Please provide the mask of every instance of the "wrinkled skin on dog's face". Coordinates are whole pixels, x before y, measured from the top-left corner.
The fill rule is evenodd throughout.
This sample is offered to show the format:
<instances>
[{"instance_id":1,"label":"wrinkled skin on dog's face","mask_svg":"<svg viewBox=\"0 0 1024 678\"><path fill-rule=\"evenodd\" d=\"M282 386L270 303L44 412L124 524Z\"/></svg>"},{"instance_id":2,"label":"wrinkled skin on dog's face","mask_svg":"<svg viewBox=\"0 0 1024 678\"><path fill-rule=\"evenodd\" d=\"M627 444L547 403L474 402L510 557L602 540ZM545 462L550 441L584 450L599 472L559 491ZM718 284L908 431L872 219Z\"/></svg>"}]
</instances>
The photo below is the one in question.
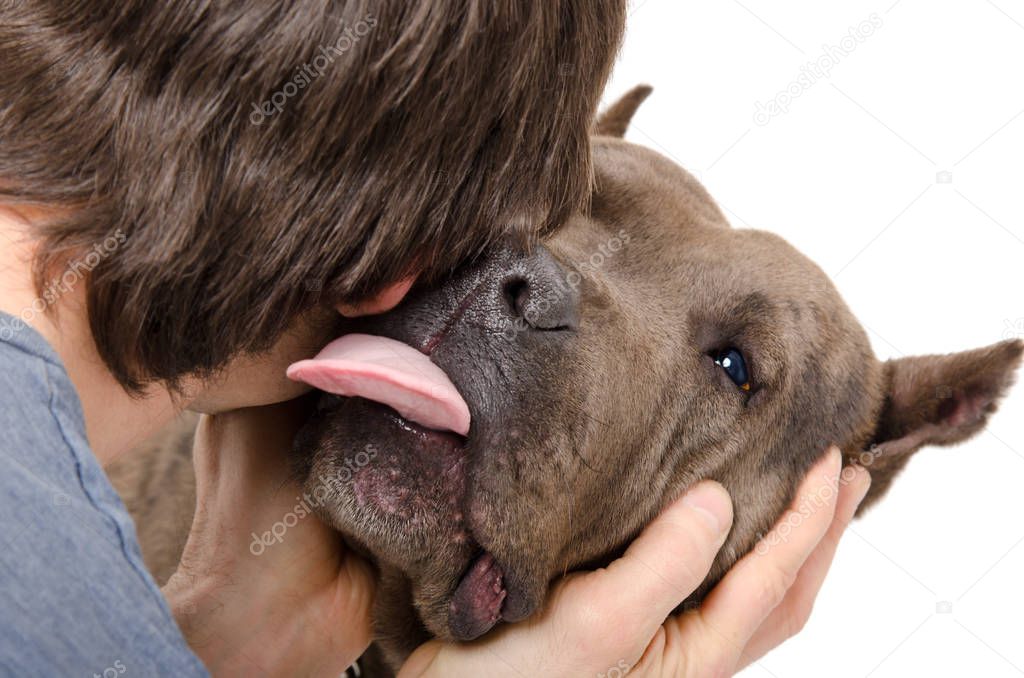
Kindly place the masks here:
<instances>
[{"instance_id":1,"label":"wrinkled skin on dog's face","mask_svg":"<svg viewBox=\"0 0 1024 678\"><path fill-rule=\"evenodd\" d=\"M388 315L353 322L346 330L385 335L419 348L446 371L469 405L473 421L467 438L422 429L375 402L327 395L296 443L296 464L319 513L380 565L382 577L377 614L379 637L391 662L398 662L428 636L461 639L478 637L499 622L521 620L541 607L550 581L565 572L613 559L659 510L701 478L723 482L735 504L735 525L697 599L771 527L790 501L801 477L833 442L868 465L877 477L867 504L878 497L910 452L929 442L955 442L979 429L1021 356L1018 342L957 356L881 363L874 357L864 332L821 269L779 238L766 232L732 229L699 184L679 167L653 152L612 138L595 139L596 185L591 215L577 217L531 253L496 251L438 289L416 291Z\"/></svg>"}]
</instances>

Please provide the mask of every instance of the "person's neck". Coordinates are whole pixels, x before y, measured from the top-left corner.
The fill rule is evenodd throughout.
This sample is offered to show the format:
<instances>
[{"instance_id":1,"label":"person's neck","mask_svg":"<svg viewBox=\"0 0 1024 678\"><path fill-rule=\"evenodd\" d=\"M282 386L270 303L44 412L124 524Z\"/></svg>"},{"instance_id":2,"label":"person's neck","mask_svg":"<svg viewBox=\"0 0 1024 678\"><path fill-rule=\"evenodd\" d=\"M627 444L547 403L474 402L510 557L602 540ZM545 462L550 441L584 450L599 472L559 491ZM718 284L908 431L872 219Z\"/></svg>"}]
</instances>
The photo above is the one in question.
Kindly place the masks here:
<instances>
[{"instance_id":1,"label":"person's neck","mask_svg":"<svg viewBox=\"0 0 1024 678\"><path fill-rule=\"evenodd\" d=\"M98 354L89 325L86 307L85 280L78 280L76 284L53 286L50 294L40 297L35 288L32 277L32 257L37 244L32 236L30 223L21 212L0 209L0 310L23 320L46 339L61 359L82 403L88 440L101 465L105 466L136 446L174 418L178 411L166 388L150 386L143 397L131 397L116 380Z\"/></svg>"}]
</instances>

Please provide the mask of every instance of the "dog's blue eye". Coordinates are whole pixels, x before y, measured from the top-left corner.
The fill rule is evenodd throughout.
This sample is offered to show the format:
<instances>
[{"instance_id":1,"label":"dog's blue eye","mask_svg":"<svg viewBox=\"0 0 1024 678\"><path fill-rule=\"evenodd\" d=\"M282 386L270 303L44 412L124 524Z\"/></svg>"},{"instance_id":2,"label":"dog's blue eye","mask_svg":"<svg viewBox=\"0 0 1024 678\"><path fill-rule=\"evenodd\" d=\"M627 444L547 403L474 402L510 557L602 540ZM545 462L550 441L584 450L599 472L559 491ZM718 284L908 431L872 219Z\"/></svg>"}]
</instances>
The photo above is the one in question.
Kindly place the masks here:
<instances>
[{"instance_id":1,"label":"dog's blue eye","mask_svg":"<svg viewBox=\"0 0 1024 678\"><path fill-rule=\"evenodd\" d=\"M740 351L734 347L730 347L718 352L715 356L715 363L722 368L734 383L742 390L747 391L751 389L748 370L745 359Z\"/></svg>"}]
</instances>

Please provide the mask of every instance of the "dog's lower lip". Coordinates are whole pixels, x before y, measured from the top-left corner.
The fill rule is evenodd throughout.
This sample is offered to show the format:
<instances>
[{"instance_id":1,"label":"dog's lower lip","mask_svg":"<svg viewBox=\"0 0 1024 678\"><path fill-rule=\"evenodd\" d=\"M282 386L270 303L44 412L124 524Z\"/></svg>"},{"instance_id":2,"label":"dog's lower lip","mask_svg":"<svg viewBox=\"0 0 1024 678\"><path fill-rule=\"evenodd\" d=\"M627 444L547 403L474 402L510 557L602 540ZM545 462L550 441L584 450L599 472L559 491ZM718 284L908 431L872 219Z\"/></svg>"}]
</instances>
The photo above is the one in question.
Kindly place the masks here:
<instances>
[{"instance_id":1,"label":"dog's lower lip","mask_svg":"<svg viewBox=\"0 0 1024 678\"><path fill-rule=\"evenodd\" d=\"M454 639L465 641L473 640L490 630L502 617L502 609L507 596L504 580L504 572L490 553L485 551L473 561L456 588L450 604L449 626Z\"/></svg>"},{"instance_id":2,"label":"dog's lower lip","mask_svg":"<svg viewBox=\"0 0 1024 678\"><path fill-rule=\"evenodd\" d=\"M505 570L488 550L480 549L479 554L473 559L459 581L449 603L449 630L454 640L469 641L485 634L501 621L518 621L528 616L532 611L514 580L509 582ZM387 411L389 416L403 429L412 435L430 438L460 440L464 450L468 439L448 432L432 431L407 420L386 406L375 404ZM468 546L480 548L479 544L468 525L463 523L459 513L457 539L464 540Z\"/></svg>"},{"instance_id":3,"label":"dog's lower lip","mask_svg":"<svg viewBox=\"0 0 1024 678\"><path fill-rule=\"evenodd\" d=\"M470 563L460 578L449 602L449 631L454 639L462 641L472 640L485 634L501 621L516 622L527 617L535 610L514 572L508 572L485 547L481 547L477 537L463 520L460 513L457 519L458 527L457 538L471 548L478 548L478 554ZM464 450L468 439L449 432L440 432L427 429L407 420L387 406L372 403L382 410L410 435L441 440L459 440Z\"/></svg>"}]
</instances>

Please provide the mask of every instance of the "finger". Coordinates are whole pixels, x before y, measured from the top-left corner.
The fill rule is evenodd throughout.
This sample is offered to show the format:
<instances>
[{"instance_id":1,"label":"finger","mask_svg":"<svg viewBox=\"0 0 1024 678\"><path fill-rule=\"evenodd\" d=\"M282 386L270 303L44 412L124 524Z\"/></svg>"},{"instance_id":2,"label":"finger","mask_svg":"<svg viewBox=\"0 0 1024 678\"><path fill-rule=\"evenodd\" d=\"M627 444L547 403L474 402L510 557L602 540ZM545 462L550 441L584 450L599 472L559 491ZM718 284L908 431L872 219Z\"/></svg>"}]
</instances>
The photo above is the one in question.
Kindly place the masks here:
<instances>
[{"instance_id":1,"label":"finger","mask_svg":"<svg viewBox=\"0 0 1024 678\"><path fill-rule=\"evenodd\" d=\"M337 604L335 611L339 623L332 626L336 631L335 641L339 644L337 651L349 665L353 663L367 650L373 638L372 612L376 590L376 576L371 566L352 552L346 552L339 571Z\"/></svg>"},{"instance_id":2,"label":"finger","mask_svg":"<svg viewBox=\"0 0 1024 678\"><path fill-rule=\"evenodd\" d=\"M800 631L809 617L815 600L833 560L839 542L871 484L870 474L861 467L851 466L844 469L840 477L840 492L834 518L826 534L802 567L795 582L781 604L773 610L748 643L741 658L739 669L758 659L785 640Z\"/></svg>"},{"instance_id":3,"label":"finger","mask_svg":"<svg viewBox=\"0 0 1024 678\"><path fill-rule=\"evenodd\" d=\"M440 641L432 640L418 647L406 661L402 666L398 674L397 678L419 678L428 674L428 671L433 669L438 656L444 647Z\"/></svg>"},{"instance_id":4,"label":"finger","mask_svg":"<svg viewBox=\"0 0 1024 678\"><path fill-rule=\"evenodd\" d=\"M837 448L830 448L826 456L813 467L799 488L793 504L756 548L738 562L708 596L698 612L709 642L719 646L722 653L733 652L737 661L745 646L767 616L783 599L804 563L826 532L833 519L837 500L841 457Z\"/></svg>"},{"instance_id":5,"label":"finger","mask_svg":"<svg viewBox=\"0 0 1024 678\"><path fill-rule=\"evenodd\" d=\"M612 563L608 568L584 575L578 585L582 587L582 597L609 611L609 618L617 618L616 627L629 629L637 637L650 638L669 615L704 579L731 526L733 514L731 500L723 487L714 481L703 481L663 511L633 542L622 557Z\"/></svg>"},{"instance_id":6,"label":"finger","mask_svg":"<svg viewBox=\"0 0 1024 678\"><path fill-rule=\"evenodd\" d=\"M397 306L406 295L416 279L415 275L406 278L386 288L374 298L357 304L338 304L336 308L340 314L346 317L356 317L383 313Z\"/></svg>"}]
</instances>

